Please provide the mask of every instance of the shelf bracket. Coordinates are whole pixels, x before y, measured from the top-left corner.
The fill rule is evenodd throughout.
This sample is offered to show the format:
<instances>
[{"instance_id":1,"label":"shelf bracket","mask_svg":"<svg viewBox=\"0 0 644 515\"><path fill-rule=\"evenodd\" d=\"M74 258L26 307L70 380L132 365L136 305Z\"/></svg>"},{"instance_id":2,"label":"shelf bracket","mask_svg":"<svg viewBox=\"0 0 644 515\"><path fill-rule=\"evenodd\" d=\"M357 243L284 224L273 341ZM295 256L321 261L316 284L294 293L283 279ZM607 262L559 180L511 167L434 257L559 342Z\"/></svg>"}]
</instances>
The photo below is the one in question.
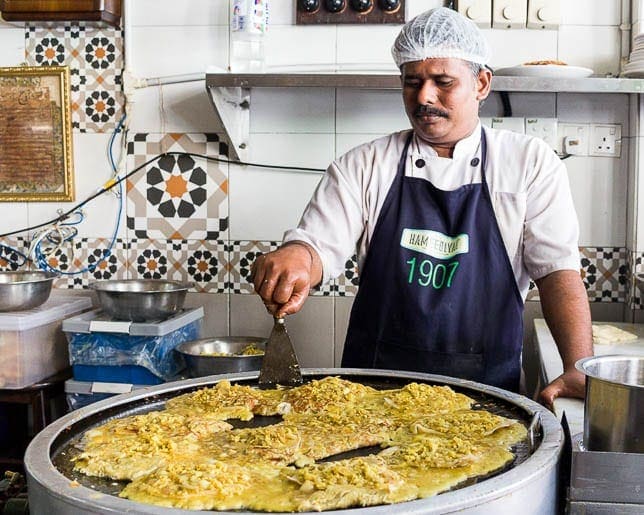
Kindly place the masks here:
<instances>
[{"instance_id":1,"label":"shelf bracket","mask_svg":"<svg viewBox=\"0 0 644 515\"><path fill-rule=\"evenodd\" d=\"M220 125L224 131L230 151L229 159L243 161L247 160L249 141L250 101L250 88L234 87L208 86L208 92Z\"/></svg>"}]
</instances>

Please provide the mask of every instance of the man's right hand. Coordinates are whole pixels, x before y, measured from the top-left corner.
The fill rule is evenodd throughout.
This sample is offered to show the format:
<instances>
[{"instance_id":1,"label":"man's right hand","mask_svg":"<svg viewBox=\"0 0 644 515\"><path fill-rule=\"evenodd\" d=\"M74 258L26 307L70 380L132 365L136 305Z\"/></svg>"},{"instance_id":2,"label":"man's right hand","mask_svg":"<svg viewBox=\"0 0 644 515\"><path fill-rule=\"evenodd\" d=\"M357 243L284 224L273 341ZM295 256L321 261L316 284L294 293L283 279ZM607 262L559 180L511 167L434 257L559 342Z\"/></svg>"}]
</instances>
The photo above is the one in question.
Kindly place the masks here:
<instances>
[{"instance_id":1,"label":"man's right hand","mask_svg":"<svg viewBox=\"0 0 644 515\"><path fill-rule=\"evenodd\" d=\"M309 293L310 289L321 281L322 273L321 260L313 248L302 242L288 242L275 251L264 254L258 257L253 264L251 274L255 292L259 294L269 312L279 318L295 313L300 310Z\"/></svg>"}]
</instances>

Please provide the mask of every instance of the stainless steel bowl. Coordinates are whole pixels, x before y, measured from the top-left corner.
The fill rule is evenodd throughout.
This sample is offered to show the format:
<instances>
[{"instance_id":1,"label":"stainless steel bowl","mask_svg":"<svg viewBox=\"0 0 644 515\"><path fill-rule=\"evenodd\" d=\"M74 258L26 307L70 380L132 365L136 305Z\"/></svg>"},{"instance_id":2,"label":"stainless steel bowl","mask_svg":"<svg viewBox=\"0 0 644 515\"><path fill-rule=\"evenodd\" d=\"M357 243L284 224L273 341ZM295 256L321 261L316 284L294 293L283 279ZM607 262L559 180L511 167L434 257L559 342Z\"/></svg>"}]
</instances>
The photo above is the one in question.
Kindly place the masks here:
<instances>
[{"instance_id":1,"label":"stainless steel bowl","mask_svg":"<svg viewBox=\"0 0 644 515\"><path fill-rule=\"evenodd\" d=\"M59 276L55 273L43 271L9 271L5 272L0 272L0 312L21 311L31 309L39 306L46 302L50 295L54 279Z\"/></svg>"},{"instance_id":2,"label":"stainless steel bowl","mask_svg":"<svg viewBox=\"0 0 644 515\"><path fill-rule=\"evenodd\" d=\"M180 311L183 307L187 291L192 284L174 281L150 279L133 279L131 280L110 280L91 283L89 287L96 291L99 304L105 313L116 319L143 322L157 320L162 320Z\"/></svg>"},{"instance_id":3,"label":"stainless steel bowl","mask_svg":"<svg viewBox=\"0 0 644 515\"><path fill-rule=\"evenodd\" d=\"M175 350L181 354L185 360L188 373L191 377L200 377L218 374L234 373L260 370L263 354L249 355L239 355L247 346L252 345L263 351L266 344L266 338L257 337L231 336L229 337L218 337L206 338L183 343L177 346Z\"/></svg>"}]
</instances>

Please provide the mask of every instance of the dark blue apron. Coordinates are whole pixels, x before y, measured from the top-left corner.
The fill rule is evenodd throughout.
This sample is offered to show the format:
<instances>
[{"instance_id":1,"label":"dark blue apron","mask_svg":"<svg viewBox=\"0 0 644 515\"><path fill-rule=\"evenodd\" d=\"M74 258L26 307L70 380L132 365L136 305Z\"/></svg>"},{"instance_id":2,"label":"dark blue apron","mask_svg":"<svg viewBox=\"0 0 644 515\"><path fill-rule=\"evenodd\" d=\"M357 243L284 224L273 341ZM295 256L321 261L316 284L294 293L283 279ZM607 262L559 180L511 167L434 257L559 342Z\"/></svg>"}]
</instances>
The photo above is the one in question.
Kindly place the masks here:
<instances>
[{"instance_id":1,"label":"dark blue apron","mask_svg":"<svg viewBox=\"0 0 644 515\"><path fill-rule=\"evenodd\" d=\"M412 134L408 138L398 164L397 173L381 210L360 276L359 290L353 305L342 361L342 367L377 368L416 371L464 378L518 392L520 376L520 357L523 333L523 304L495 216L485 174L487 150L485 132L481 129L481 158L472 158L471 166L481 166L481 183L464 185L452 191L442 191L425 179L405 176L405 165Z\"/></svg>"}]
</instances>

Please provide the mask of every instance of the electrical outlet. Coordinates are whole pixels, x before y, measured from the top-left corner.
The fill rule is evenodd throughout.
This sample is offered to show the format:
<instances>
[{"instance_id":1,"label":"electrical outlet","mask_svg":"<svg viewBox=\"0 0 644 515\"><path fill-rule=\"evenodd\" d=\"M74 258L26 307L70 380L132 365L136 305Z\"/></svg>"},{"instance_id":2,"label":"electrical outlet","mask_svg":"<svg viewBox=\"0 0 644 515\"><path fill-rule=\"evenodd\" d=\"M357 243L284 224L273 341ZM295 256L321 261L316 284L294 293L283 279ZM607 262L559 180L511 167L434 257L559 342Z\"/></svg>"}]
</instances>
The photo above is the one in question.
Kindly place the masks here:
<instances>
[{"instance_id":1,"label":"electrical outlet","mask_svg":"<svg viewBox=\"0 0 644 515\"><path fill-rule=\"evenodd\" d=\"M492 20L492 0L458 0L457 11L472 21L479 26L485 28L490 28Z\"/></svg>"},{"instance_id":2,"label":"electrical outlet","mask_svg":"<svg viewBox=\"0 0 644 515\"><path fill-rule=\"evenodd\" d=\"M525 118L525 133L541 139L548 144L554 149L557 150L557 118Z\"/></svg>"},{"instance_id":3,"label":"electrical outlet","mask_svg":"<svg viewBox=\"0 0 644 515\"><path fill-rule=\"evenodd\" d=\"M518 117L493 117L491 127L495 129L502 129L509 130L515 132L521 133L525 133L525 129L524 118Z\"/></svg>"},{"instance_id":4,"label":"electrical outlet","mask_svg":"<svg viewBox=\"0 0 644 515\"><path fill-rule=\"evenodd\" d=\"M621 152L621 125L597 124L591 124L590 128L589 147L589 156L620 157Z\"/></svg>"},{"instance_id":5,"label":"electrical outlet","mask_svg":"<svg viewBox=\"0 0 644 515\"><path fill-rule=\"evenodd\" d=\"M589 138L590 126L586 124L559 123L557 129L557 138L558 142L556 150L564 155L588 156L589 150Z\"/></svg>"}]
</instances>

